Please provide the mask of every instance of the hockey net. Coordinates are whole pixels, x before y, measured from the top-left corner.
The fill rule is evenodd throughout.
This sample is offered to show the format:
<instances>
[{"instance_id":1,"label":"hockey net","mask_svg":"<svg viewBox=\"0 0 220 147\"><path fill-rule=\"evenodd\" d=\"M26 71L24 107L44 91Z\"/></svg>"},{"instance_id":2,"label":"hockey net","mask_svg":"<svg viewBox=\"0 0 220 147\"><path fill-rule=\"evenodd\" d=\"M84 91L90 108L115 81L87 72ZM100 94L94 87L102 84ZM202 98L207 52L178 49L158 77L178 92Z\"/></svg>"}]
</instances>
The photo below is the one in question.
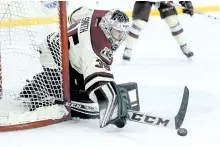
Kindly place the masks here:
<instances>
[{"instance_id":1,"label":"hockey net","mask_svg":"<svg viewBox=\"0 0 220 147\"><path fill-rule=\"evenodd\" d=\"M0 1L0 131L5 131L25 129L39 127L48 125L70 119L69 109L63 106L53 104L53 100L57 99L69 101L68 88L68 55L66 29L66 6L65 2L56 2L56 8L50 8L45 7L45 3L38 1ZM59 44L56 43L51 46L53 54L58 54L56 60L56 64L51 63L50 66L60 72L56 74L51 74L51 72L44 71L40 61L40 56L39 45L45 45L44 41L51 32L59 32L60 36ZM45 82L44 79L50 79L49 83ZM45 73L41 76L35 77L38 75L43 72ZM31 83L35 79L35 84Z\"/></svg>"}]
</instances>

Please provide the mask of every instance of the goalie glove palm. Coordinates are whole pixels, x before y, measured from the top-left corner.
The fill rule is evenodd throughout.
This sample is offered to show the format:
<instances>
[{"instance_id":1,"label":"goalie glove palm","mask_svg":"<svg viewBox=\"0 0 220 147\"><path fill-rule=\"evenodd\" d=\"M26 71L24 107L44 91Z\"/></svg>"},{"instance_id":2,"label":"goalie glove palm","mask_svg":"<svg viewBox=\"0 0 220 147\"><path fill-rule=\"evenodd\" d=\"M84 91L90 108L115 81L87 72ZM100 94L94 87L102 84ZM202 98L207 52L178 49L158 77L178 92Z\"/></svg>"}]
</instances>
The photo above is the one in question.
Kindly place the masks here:
<instances>
[{"instance_id":1,"label":"goalie glove palm","mask_svg":"<svg viewBox=\"0 0 220 147\"><path fill-rule=\"evenodd\" d=\"M100 118L100 127L102 128L110 124L113 124L120 128L124 127L126 125L127 111L127 101L125 97L121 95L119 91L115 82L110 82L99 88L100 89L95 90L95 95L96 95L99 106Z\"/></svg>"}]
</instances>

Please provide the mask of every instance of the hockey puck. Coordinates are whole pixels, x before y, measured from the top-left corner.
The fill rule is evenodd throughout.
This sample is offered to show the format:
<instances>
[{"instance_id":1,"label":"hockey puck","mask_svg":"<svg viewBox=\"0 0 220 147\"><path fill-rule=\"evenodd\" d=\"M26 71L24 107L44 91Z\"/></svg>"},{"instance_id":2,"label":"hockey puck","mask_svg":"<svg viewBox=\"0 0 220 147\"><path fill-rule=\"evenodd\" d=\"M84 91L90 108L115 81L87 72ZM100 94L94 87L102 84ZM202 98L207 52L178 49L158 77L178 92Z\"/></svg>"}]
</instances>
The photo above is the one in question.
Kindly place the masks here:
<instances>
[{"instance_id":1,"label":"hockey puck","mask_svg":"<svg viewBox=\"0 0 220 147\"><path fill-rule=\"evenodd\" d=\"M183 128L180 128L177 130L177 134L180 136L186 136L188 132L187 129Z\"/></svg>"}]
</instances>

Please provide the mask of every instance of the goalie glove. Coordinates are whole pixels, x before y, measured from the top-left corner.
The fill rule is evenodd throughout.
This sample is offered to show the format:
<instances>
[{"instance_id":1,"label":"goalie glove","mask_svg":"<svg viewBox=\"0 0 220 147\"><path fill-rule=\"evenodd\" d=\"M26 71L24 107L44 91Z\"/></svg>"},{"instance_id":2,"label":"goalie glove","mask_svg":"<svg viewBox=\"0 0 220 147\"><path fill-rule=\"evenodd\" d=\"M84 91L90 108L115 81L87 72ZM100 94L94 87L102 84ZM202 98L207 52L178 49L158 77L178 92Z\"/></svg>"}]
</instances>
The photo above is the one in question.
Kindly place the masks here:
<instances>
[{"instance_id":1,"label":"goalie glove","mask_svg":"<svg viewBox=\"0 0 220 147\"><path fill-rule=\"evenodd\" d=\"M187 9L183 9L183 13L188 14L191 16L195 15L194 14L194 9L191 1L180 1L179 3L184 7Z\"/></svg>"},{"instance_id":2,"label":"goalie glove","mask_svg":"<svg viewBox=\"0 0 220 147\"><path fill-rule=\"evenodd\" d=\"M114 124L115 125L119 128L123 128L126 124L127 113L127 109L130 109L131 104L129 104L128 97L121 93L115 82L108 82L108 83L104 85L99 88L94 92L97 98L98 104L99 104L100 126L102 128L110 124Z\"/></svg>"}]
</instances>

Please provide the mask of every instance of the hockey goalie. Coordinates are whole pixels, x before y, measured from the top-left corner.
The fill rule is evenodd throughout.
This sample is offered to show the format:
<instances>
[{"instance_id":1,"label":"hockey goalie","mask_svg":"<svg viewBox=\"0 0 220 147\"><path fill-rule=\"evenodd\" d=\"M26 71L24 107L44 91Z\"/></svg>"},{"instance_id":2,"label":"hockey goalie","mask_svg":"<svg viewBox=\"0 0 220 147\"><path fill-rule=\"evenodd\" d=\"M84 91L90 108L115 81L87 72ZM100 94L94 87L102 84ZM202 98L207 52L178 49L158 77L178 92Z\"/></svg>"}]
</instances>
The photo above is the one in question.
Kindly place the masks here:
<instances>
[{"instance_id":1,"label":"hockey goalie","mask_svg":"<svg viewBox=\"0 0 220 147\"><path fill-rule=\"evenodd\" d=\"M72 117L78 117L83 119L90 118L99 118L101 128L111 124L115 125L120 128L124 127L126 123L127 109L132 109L132 107L128 92L128 84L116 84L114 80L113 74L111 71L111 67L113 60L113 53L116 51L127 36L129 29L129 19L125 13L117 9L113 9L108 11L100 10L93 10L85 7L81 7L72 12L69 18L68 38L69 58L69 78L71 102L79 103L83 103L87 105L95 105L99 108L97 112L71 108L71 113ZM44 107L49 105L53 105L53 99L60 97L62 88L57 86L61 85L61 79L54 80L53 77L58 77L61 72L60 66L58 61L61 56L59 52L55 52L53 48L55 45L59 46L60 40L59 33L54 32L48 35L43 45L39 46L40 59L43 70L44 71L34 76L32 80L25 86L20 94L21 97L29 100L30 110L31 112L40 107ZM55 89L61 89L54 92L50 91ZM135 110L138 110L140 105L136 106ZM46 88L40 85L45 84ZM32 94L32 98L28 96ZM31 106L34 102L35 106ZM36 99L38 103L36 106Z\"/></svg>"}]
</instances>

